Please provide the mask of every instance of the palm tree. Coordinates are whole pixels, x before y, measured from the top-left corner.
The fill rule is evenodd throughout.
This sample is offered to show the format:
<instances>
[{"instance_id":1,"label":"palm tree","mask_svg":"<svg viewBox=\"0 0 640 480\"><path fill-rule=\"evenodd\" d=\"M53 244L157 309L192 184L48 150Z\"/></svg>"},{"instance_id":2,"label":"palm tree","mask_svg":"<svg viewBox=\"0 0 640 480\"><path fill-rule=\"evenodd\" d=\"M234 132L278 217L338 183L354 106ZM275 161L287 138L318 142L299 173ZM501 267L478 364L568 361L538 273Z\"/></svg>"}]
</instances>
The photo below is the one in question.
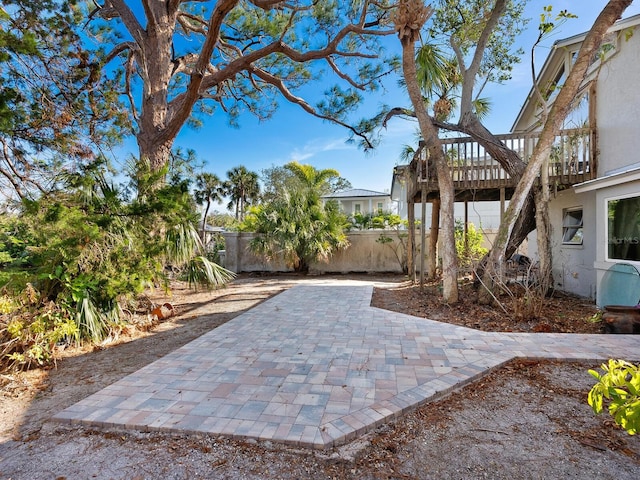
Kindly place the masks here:
<instances>
[{"instance_id":1,"label":"palm tree","mask_svg":"<svg viewBox=\"0 0 640 480\"><path fill-rule=\"evenodd\" d=\"M223 199L224 189L222 183L217 175L210 173L201 173L196 178L196 189L194 193L195 200L198 205L202 205L206 203L205 211L203 217L201 230L202 230L201 236L204 242L205 236L205 231L207 218L210 208L212 202L219 202Z\"/></svg>"},{"instance_id":2,"label":"palm tree","mask_svg":"<svg viewBox=\"0 0 640 480\"><path fill-rule=\"evenodd\" d=\"M242 221L245 213L246 205L258 199L260 191L258 180L258 174L247 169L241 165L232 169L227 172L227 180L224 184L225 193L231 198L227 208L232 209L235 207L235 215L236 219Z\"/></svg>"},{"instance_id":3,"label":"palm tree","mask_svg":"<svg viewBox=\"0 0 640 480\"><path fill-rule=\"evenodd\" d=\"M306 164L304 165L294 161L285 165L284 168L291 172L300 183L302 190L310 205L318 203L323 195L330 193L332 187L331 180L341 177L339 173L336 169L328 169L318 170L311 165Z\"/></svg>"},{"instance_id":4,"label":"palm tree","mask_svg":"<svg viewBox=\"0 0 640 480\"><path fill-rule=\"evenodd\" d=\"M427 111L423 94L424 85L420 85L416 64L415 51L415 44L419 37L420 30L433 11L431 7L427 7L423 1L417 2L413 0L401 0L393 17L402 47L402 63L404 80L430 157L436 168L441 204L442 234L443 281L443 297L447 303L456 303L458 299L457 274L457 264L455 252L454 221L453 211L454 201L454 187L443 150L441 141L438 137L438 130Z\"/></svg>"}]
</instances>

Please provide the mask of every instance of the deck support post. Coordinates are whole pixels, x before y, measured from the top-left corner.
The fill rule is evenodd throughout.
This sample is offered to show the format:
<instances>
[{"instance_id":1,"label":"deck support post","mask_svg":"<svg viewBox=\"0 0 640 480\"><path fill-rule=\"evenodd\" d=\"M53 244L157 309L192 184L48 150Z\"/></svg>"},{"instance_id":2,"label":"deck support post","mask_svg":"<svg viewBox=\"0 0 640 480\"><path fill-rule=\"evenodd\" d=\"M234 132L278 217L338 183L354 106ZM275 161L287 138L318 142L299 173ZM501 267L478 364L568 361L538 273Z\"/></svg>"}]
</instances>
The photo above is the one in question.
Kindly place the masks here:
<instances>
[{"instance_id":1,"label":"deck support post","mask_svg":"<svg viewBox=\"0 0 640 480\"><path fill-rule=\"evenodd\" d=\"M424 270L425 272L424 264L425 260L426 226L426 205L427 195L426 182L423 182L421 186L421 237L420 260L420 289L422 290L424 286Z\"/></svg>"}]
</instances>

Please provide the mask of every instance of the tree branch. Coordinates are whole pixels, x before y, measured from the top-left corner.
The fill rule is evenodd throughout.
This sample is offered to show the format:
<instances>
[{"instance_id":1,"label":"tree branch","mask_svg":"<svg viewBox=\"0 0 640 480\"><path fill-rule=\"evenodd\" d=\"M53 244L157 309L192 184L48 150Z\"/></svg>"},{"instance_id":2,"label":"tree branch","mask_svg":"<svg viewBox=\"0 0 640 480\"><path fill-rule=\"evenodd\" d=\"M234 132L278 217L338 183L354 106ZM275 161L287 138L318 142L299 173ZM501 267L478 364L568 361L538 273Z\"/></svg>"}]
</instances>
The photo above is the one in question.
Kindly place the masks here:
<instances>
[{"instance_id":1,"label":"tree branch","mask_svg":"<svg viewBox=\"0 0 640 480\"><path fill-rule=\"evenodd\" d=\"M118 15L131 35L139 46L143 45L146 33L131 10L123 0L109 0L108 3L117 11Z\"/></svg>"},{"instance_id":2,"label":"tree branch","mask_svg":"<svg viewBox=\"0 0 640 480\"><path fill-rule=\"evenodd\" d=\"M243 70L252 71L252 65L261 59L276 53L283 54L294 62L303 63L315 60L325 59L333 54L341 56L350 56L362 58L375 58L374 56L356 53L340 52L338 47L343 39L350 34L386 36L393 34L395 30L370 30L365 28L360 24L350 24L341 29L323 48L306 52L300 52L281 41L275 41L262 48L233 59L225 68L208 74L208 66L215 46L219 41L219 35L224 19L237 4L239 0L225 0L217 3L210 20L207 35L187 88L186 92L173 99L170 106L171 114L167 127L160 135L157 141L164 141L175 136L182 125L188 118L195 103L206 90L234 77ZM260 2L260 8L279 3L274 0L267 0ZM368 3L367 1L362 8L366 10ZM354 132L359 136L363 136L358 132ZM367 145L371 143L366 139Z\"/></svg>"},{"instance_id":3,"label":"tree branch","mask_svg":"<svg viewBox=\"0 0 640 480\"><path fill-rule=\"evenodd\" d=\"M139 118L132 93L131 84L131 78L134 71L134 52L131 50L126 62L125 75L125 92L129 101L132 114L133 117L136 122L139 122Z\"/></svg>"},{"instance_id":4,"label":"tree branch","mask_svg":"<svg viewBox=\"0 0 640 480\"><path fill-rule=\"evenodd\" d=\"M290 102L298 105L306 112L318 118L330 121L346 128L363 140L368 148L373 148L373 145L367 136L352 126L336 118L325 115L319 113L303 99L294 95L285 85L281 78L274 76L263 70L255 68L251 68L251 73L255 75L267 83L277 88L284 97Z\"/></svg>"},{"instance_id":5,"label":"tree branch","mask_svg":"<svg viewBox=\"0 0 640 480\"><path fill-rule=\"evenodd\" d=\"M207 22L200 17L184 12L179 12L177 16L177 20L180 25L185 33L192 32L201 34L206 35L205 27L207 26ZM202 26L200 28L196 28L194 24L199 24ZM190 23L187 19L192 21L195 23Z\"/></svg>"},{"instance_id":6,"label":"tree branch","mask_svg":"<svg viewBox=\"0 0 640 480\"><path fill-rule=\"evenodd\" d=\"M483 56L488 43L489 39L505 10L507 5L507 0L496 0L495 4L490 17L485 25L477 43L472 61L468 68L464 71L463 76L460 110L460 121L464 122L466 117L473 113L473 89L476 77L480 68Z\"/></svg>"},{"instance_id":7,"label":"tree branch","mask_svg":"<svg viewBox=\"0 0 640 480\"><path fill-rule=\"evenodd\" d=\"M388 111L384 118L382 122L382 128L386 128L389 121L393 118L397 116L402 116L414 118L417 118L416 113L411 110L401 107L395 107Z\"/></svg>"}]
</instances>

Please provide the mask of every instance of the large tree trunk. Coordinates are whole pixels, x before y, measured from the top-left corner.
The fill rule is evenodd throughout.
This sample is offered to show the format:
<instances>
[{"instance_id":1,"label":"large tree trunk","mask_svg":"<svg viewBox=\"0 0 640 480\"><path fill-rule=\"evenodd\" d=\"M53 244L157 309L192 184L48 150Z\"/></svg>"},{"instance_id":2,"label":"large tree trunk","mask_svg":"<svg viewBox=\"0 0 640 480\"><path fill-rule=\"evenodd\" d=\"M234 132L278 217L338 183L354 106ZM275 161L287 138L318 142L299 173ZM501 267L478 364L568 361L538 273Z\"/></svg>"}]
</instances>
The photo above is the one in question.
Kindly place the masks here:
<instances>
[{"instance_id":1,"label":"large tree trunk","mask_svg":"<svg viewBox=\"0 0 640 480\"><path fill-rule=\"evenodd\" d=\"M521 178L526 168L526 164L516 151L509 148L484 126L475 115L467 115L460 125L460 129L483 147L487 153L501 165L512 178ZM515 225L509 237L505 255L508 259L536 227L535 216L535 202L533 193L528 193L522 208L519 212ZM482 276L482 267L480 272Z\"/></svg>"},{"instance_id":2,"label":"large tree trunk","mask_svg":"<svg viewBox=\"0 0 640 480\"><path fill-rule=\"evenodd\" d=\"M143 43L137 54L143 58L139 58L138 67L144 80L138 124L137 140L141 159L148 162L152 172L156 172L168 165L173 145L178 132L168 134L167 127L170 119L169 104L169 86L174 68L172 47L174 27L176 20L176 10L171 13L159 1L155 4L148 4L148 11L153 15L153 20L149 20L146 26L146 34L140 37Z\"/></svg>"},{"instance_id":3,"label":"large tree trunk","mask_svg":"<svg viewBox=\"0 0 640 480\"><path fill-rule=\"evenodd\" d=\"M577 93L588 68L607 31L633 1L631 0L610 0L597 18L593 26L583 42L575 62L563 86L560 90L552 106L548 117L544 124L543 129L531 157L511 199L492 249L483 279L484 286L488 289L481 294L480 301L488 303L492 301L493 296L492 292L495 280L502 277L501 272L505 259L508 241L512 233L517 219L518 213L523 207L545 159L549 157L554 140L563 122L571 108L571 104Z\"/></svg>"},{"instance_id":4,"label":"large tree trunk","mask_svg":"<svg viewBox=\"0 0 640 480\"><path fill-rule=\"evenodd\" d=\"M148 163L151 172L158 172L167 166L170 161L173 144L173 140L165 144L158 144L151 138L139 132L137 136L140 158L143 161Z\"/></svg>"},{"instance_id":5,"label":"large tree trunk","mask_svg":"<svg viewBox=\"0 0 640 480\"><path fill-rule=\"evenodd\" d=\"M538 288L542 294L546 295L554 285L552 265L551 225L549 219L549 193L548 189L541 189L536 192L536 228L539 263L537 277L536 279L529 279L539 282Z\"/></svg>"},{"instance_id":6,"label":"large tree trunk","mask_svg":"<svg viewBox=\"0 0 640 480\"><path fill-rule=\"evenodd\" d=\"M457 265L457 258L455 248L454 223L454 189L453 182L440 139L438 137L438 130L433 123L427 112L417 80L415 57L415 44L420 30L433 11L417 0L401 0L394 18L402 46L402 59L403 73L407 89L419 123L421 132L429 153L429 157L436 167L441 202L442 232L441 250L443 262L443 297L445 302L454 303L458 302Z\"/></svg>"}]
</instances>

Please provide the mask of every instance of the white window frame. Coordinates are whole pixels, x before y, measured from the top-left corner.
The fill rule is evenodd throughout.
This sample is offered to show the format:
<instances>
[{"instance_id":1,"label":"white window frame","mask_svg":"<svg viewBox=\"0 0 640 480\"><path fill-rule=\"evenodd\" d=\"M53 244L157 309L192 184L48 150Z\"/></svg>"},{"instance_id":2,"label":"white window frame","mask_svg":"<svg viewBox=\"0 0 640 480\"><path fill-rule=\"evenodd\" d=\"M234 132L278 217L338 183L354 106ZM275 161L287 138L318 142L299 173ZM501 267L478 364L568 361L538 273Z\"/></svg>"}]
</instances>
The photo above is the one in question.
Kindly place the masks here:
<instances>
[{"instance_id":1,"label":"white window frame","mask_svg":"<svg viewBox=\"0 0 640 480\"><path fill-rule=\"evenodd\" d=\"M354 202L353 207L353 214L364 214L362 202Z\"/></svg>"},{"instance_id":2,"label":"white window frame","mask_svg":"<svg viewBox=\"0 0 640 480\"><path fill-rule=\"evenodd\" d=\"M608 210L610 201L621 200L631 198L640 197L640 193L636 192L628 194L609 197L604 199L604 213L603 211L604 218L605 232L604 241L606 242L605 247L605 261L609 262L618 263L622 262L640 266L640 259L636 260L622 259L614 258L610 257L609 246L609 225ZM640 242L640 238L634 238L634 241Z\"/></svg>"},{"instance_id":3,"label":"white window frame","mask_svg":"<svg viewBox=\"0 0 640 480\"><path fill-rule=\"evenodd\" d=\"M379 214L383 213L384 209L384 202L377 202L377 205L376 212Z\"/></svg>"},{"instance_id":4,"label":"white window frame","mask_svg":"<svg viewBox=\"0 0 640 480\"><path fill-rule=\"evenodd\" d=\"M573 207L569 208L563 209L562 220L562 246L582 246L584 239L584 209L581 207ZM579 224L568 223L567 220L575 218L576 217L571 215L577 212L580 212L580 219ZM581 232L580 239L579 241L572 241L578 231ZM567 234L570 233L568 229L577 229L567 240Z\"/></svg>"}]
</instances>

